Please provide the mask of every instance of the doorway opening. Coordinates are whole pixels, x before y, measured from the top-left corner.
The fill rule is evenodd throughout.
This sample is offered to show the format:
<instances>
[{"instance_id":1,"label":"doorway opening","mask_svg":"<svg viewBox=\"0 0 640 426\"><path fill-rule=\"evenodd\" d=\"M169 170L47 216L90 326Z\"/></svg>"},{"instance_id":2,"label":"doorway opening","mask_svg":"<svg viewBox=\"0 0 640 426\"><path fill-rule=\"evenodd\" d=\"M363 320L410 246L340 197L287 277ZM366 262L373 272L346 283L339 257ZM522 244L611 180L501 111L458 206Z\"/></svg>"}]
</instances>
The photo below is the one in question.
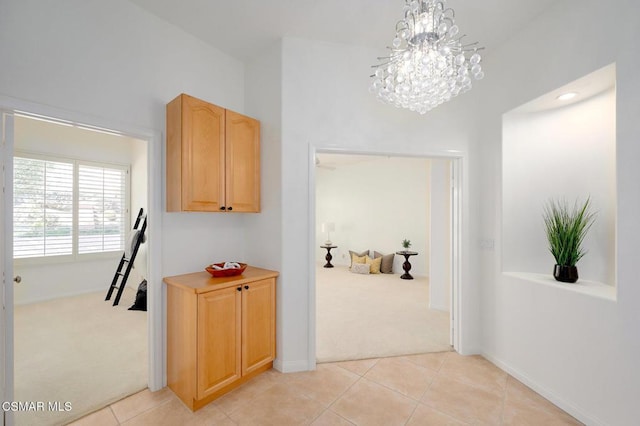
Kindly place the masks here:
<instances>
[{"instance_id":1,"label":"doorway opening","mask_svg":"<svg viewBox=\"0 0 640 426\"><path fill-rule=\"evenodd\" d=\"M157 212L153 164L157 154L151 145L156 136L148 133L121 132L58 118L14 110L4 114L10 123L10 147L4 151L3 162L14 166L16 161L68 168L73 185L72 192L56 191L53 172L40 207L50 212L41 227L51 239L46 243L49 253L67 239L72 252L57 256L43 256L33 252L39 244L37 232L33 232L34 247L30 248L26 229L30 219L44 221L41 216L16 214L15 210L28 205L14 198L18 191L4 198L5 228L10 230L5 237L6 259L14 259L17 249L22 254L11 263L5 261L4 272L21 277L7 291L7 319L2 327L7 337L3 355L6 370L13 374L5 376L5 400L38 401L62 401L68 403L58 413L45 412L43 418L20 419L20 412L15 420L44 424L65 423L145 388L158 388L155 333L153 318L158 315L156 291L153 284L156 278L152 265L157 263L155 245L159 240L154 234ZM147 243L141 246L118 307L104 299L123 251L112 250L114 241L125 245L140 208L144 209L149 220ZM87 181L88 172L99 172L105 201L101 212L86 187L77 188ZM106 196L113 188L111 179L119 169L126 184L123 206ZM139 284L146 279L149 283L147 311L127 310L135 301ZM15 174L20 167L12 167L13 182L5 176L5 183L13 188L26 180ZM61 211L66 201L76 216L70 227ZM23 215L23 227L17 233L15 219ZM94 223L104 231L99 237L92 228ZM38 345L47 345L47 351L35 350ZM117 230L118 215L124 219Z\"/></svg>"},{"instance_id":2,"label":"doorway opening","mask_svg":"<svg viewBox=\"0 0 640 426\"><path fill-rule=\"evenodd\" d=\"M317 362L326 362L447 351L457 347L455 314L457 303L456 287L459 281L460 162L455 158L339 153L324 150L313 153L314 170L312 176L314 201L311 241L315 241L313 255L316 332L315 351ZM405 239L411 244L406 249L401 245Z\"/></svg>"}]
</instances>

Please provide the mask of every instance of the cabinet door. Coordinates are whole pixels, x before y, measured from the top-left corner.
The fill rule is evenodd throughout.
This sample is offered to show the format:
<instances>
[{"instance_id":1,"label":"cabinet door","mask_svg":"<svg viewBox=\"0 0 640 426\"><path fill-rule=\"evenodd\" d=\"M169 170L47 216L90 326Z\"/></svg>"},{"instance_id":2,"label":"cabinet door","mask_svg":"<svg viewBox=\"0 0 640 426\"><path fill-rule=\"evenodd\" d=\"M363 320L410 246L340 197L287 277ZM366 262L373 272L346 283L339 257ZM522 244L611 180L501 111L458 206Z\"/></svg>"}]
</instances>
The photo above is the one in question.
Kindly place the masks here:
<instances>
[{"instance_id":1,"label":"cabinet door","mask_svg":"<svg viewBox=\"0 0 640 426\"><path fill-rule=\"evenodd\" d=\"M260 208L260 123L255 119L227 110L226 115L226 204L227 210L239 212L259 212Z\"/></svg>"},{"instance_id":2,"label":"cabinet door","mask_svg":"<svg viewBox=\"0 0 640 426\"><path fill-rule=\"evenodd\" d=\"M183 96L182 114L182 211L219 211L224 204L225 130L225 109L186 95Z\"/></svg>"},{"instance_id":3,"label":"cabinet door","mask_svg":"<svg viewBox=\"0 0 640 426\"><path fill-rule=\"evenodd\" d=\"M235 286L198 295L198 319L197 332L198 338L197 361L197 399L201 399L211 393L239 379L241 375L241 293Z\"/></svg>"},{"instance_id":4,"label":"cabinet door","mask_svg":"<svg viewBox=\"0 0 640 426\"><path fill-rule=\"evenodd\" d=\"M275 357L275 280L272 278L247 284L242 290L242 375L246 374L272 361Z\"/></svg>"}]
</instances>

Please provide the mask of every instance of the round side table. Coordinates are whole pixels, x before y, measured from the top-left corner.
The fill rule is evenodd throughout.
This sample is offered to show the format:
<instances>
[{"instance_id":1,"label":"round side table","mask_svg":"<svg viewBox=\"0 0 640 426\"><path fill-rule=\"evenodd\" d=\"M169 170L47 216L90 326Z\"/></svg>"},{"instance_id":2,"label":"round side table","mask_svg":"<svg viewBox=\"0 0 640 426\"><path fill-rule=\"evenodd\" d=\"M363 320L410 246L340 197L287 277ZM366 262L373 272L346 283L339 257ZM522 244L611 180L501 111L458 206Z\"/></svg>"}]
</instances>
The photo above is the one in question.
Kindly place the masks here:
<instances>
[{"instance_id":1,"label":"round side table","mask_svg":"<svg viewBox=\"0 0 640 426\"><path fill-rule=\"evenodd\" d=\"M327 255L326 253L325 259L327 262L324 266L324 268L332 268L335 266L331 264L332 257L331 252L330 254L331 249L337 248L339 246L331 245L323 245L319 247L326 249L327 251Z\"/></svg>"},{"instance_id":2,"label":"round side table","mask_svg":"<svg viewBox=\"0 0 640 426\"><path fill-rule=\"evenodd\" d=\"M409 260L410 256L418 255L418 253L417 252L407 251L399 251L395 254L404 256L405 260L403 264L403 270L406 272L399 278L409 280L413 279L413 277L409 272L411 268L411 265Z\"/></svg>"}]
</instances>

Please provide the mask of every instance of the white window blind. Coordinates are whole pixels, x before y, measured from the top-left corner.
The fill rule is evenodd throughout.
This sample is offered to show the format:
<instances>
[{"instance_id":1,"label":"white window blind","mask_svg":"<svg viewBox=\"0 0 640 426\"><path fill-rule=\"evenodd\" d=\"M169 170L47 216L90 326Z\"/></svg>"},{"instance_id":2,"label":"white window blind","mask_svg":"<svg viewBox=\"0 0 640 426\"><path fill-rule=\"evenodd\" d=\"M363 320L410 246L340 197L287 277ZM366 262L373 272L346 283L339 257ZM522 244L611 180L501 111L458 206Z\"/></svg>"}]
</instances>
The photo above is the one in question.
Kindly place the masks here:
<instances>
[{"instance_id":1,"label":"white window blind","mask_svg":"<svg viewBox=\"0 0 640 426\"><path fill-rule=\"evenodd\" d=\"M14 259L97 253L123 250L127 223L127 196L128 192L127 168L72 160L55 160L14 156Z\"/></svg>"},{"instance_id":2,"label":"white window blind","mask_svg":"<svg viewBox=\"0 0 640 426\"><path fill-rule=\"evenodd\" d=\"M51 256L72 254L73 242L72 238L73 216L73 163L58 162L16 157L14 161L14 258Z\"/></svg>"},{"instance_id":3,"label":"white window blind","mask_svg":"<svg viewBox=\"0 0 640 426\"><path fill-rule=\"evenodd\" d=\"M78 176L78 253L90 253L122 250L124 246L125 224L125 187L126 179L125 170L86 165L80 164Z\"/></svg>"}]
</instances>

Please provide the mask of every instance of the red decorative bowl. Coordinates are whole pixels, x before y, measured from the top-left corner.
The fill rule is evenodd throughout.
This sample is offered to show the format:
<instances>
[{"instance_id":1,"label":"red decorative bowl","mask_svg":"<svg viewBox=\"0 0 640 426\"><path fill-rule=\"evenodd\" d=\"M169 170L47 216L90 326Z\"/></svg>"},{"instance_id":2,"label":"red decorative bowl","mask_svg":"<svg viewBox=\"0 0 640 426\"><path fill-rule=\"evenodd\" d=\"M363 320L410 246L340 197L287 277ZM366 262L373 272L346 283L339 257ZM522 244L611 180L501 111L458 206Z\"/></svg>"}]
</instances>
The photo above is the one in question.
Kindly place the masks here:
<instances>
[{"instance_id":1,"label":"red decorative bowl","mask_svg":"<svg viewBox=\"0 0 640 426\"><path fill-rule=\"evenodd\" d=\"M222 268L226 262L222 262L220 263L215 263L206 267L205 270L210 273L214 277L225 277L234 276L242 274L245 270L248 264L238 262L240 268L225 269L217 270L211 267L215 265Z\"/></svg>"}]
</instances>

